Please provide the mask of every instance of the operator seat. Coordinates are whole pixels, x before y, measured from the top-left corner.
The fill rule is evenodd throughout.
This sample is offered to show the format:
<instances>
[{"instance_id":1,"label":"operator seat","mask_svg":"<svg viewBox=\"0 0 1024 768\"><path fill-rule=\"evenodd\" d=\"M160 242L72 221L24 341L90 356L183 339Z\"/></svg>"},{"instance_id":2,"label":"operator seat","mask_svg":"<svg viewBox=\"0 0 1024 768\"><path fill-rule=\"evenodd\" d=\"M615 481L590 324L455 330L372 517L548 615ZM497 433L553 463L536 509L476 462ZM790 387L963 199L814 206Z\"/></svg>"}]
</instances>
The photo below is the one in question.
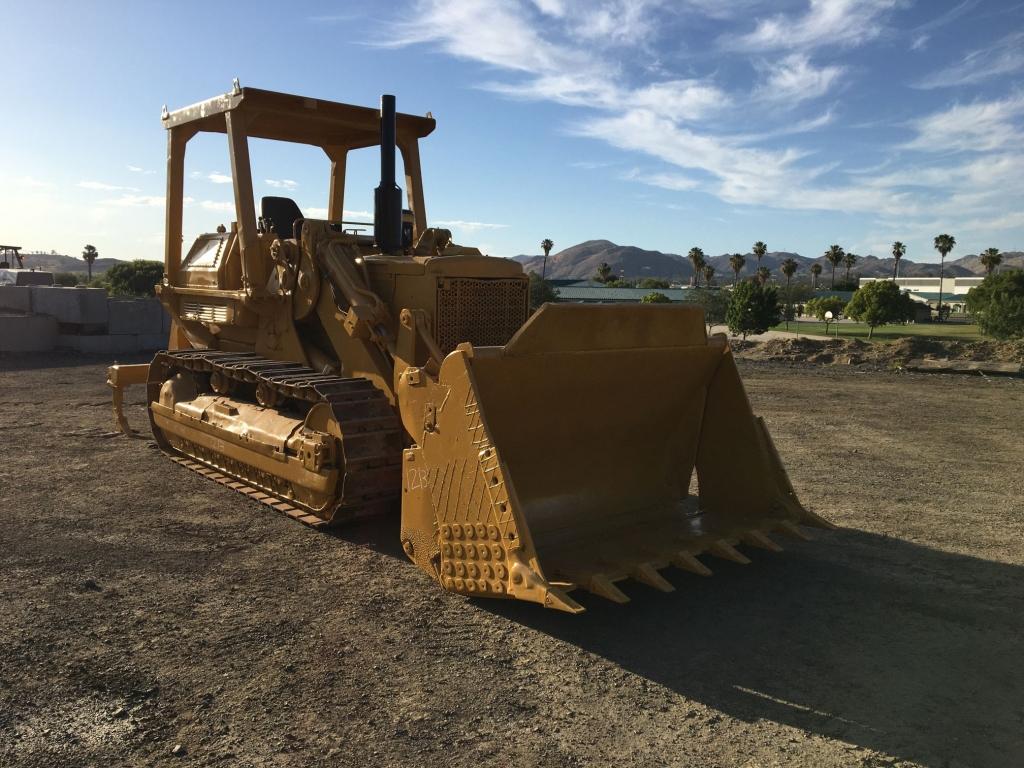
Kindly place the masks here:
<instances>
[{"instance_id":1,"label":"operator seat","mask_svg":"<svg viewBox=\"0 0 1024 768\"><path fill-rule=\"evenodd\" d=\"M283 240L294 236L293 229L296 221L303 219L302 213L298 206L291 198L274 196L263 196L261 200L261 216L271 231Z\"/></svg>"}]
</instances>

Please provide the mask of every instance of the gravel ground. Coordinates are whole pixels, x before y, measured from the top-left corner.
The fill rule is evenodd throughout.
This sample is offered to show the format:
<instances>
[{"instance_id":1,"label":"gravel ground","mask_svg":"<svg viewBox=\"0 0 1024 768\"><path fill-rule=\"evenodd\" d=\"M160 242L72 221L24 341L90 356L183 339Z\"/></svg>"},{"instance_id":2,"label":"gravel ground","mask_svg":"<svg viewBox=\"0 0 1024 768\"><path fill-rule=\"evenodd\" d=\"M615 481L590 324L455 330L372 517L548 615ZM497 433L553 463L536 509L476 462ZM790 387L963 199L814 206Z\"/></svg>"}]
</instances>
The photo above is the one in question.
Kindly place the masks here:
<instances>
[{"instance_id":1,"label":"gravel ground","mask_svg":"<svg viewBox=\"0 0 1024 768\"><path fill-rule=\"evenodd\" d=\"M842 526L807 543L785 540L786 553L753 552L750 567L715 561L711 580L668 570L679 591L670 596L627 582L633 603L622 607L582 594L589 613L575 618L527 604L469 600L442 592L399 551L396 519L380 520L333 534L317 533L167 461L148 440L113 438L101 360L52 356L0 357L0 766L222 765L227 766L702 766L1020 766L1024 761L1024 439L1024 382L940 375L910 375L748 361L740 364L755 409L765 417L804 503ZM136 404L130 417L142 425L143 409Z\"/></svg>"}]
</instances>

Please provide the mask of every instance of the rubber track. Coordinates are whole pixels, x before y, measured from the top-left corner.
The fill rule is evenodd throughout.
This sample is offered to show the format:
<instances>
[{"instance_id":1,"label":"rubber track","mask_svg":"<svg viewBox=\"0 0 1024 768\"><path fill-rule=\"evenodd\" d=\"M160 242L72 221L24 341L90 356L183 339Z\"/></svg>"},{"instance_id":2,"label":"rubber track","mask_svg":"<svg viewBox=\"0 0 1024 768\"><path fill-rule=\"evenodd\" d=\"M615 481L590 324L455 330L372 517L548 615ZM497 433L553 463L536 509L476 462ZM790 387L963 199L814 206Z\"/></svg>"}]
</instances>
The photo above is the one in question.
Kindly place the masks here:
<instances>
[{"instance_id":1,"label":"rubber track","mask_svg":"<svg viewBox=\"0 0 1024 768\"><path fill-rule=\"evenodd\" d=\"M330 404L341 432L344 463L343 496L329 512L331 517L325 519L289 499L281 497L193 457L181 453L162 438L161 448L171 459L203 476L220 483L312 527L320 527L374 513L396 501L400 497L401 427L397 416L383 393L367 379L342 377L318 373L300 364L271 360L252 353L239 353L214 350L184 350L158 353L154 359L154 370L188 370L200 373L219 372L228 379L250 385L264 384L279 393L282 405L290 400L313 404L323 402Z\"/></svg>"}]
</instances>

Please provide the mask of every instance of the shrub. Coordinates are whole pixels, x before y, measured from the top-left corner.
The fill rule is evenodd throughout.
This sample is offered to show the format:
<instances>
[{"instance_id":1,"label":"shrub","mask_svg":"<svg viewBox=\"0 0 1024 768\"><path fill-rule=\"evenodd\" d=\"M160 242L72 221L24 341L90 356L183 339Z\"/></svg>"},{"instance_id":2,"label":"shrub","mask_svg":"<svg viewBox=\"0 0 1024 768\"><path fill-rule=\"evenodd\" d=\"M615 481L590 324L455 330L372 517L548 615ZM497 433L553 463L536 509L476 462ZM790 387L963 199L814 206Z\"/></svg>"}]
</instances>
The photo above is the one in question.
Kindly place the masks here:
<instances>
[{"instance_id":1,"label":"shrub","mask_svg":"<svg viewBox=\"0 0 1024 768\"><path fill-rule=\"evenodd\" d=\"M559 293L549 281L540 277L536 272L530 271L529 274L530 308L532 312L536 311L542 304L550 302L557 302Z\"/></svg>"},{"instance_id":2,"label":"shrub","mask_svg":"<svg viewBox=\"0 0 1024 768\"><path fill-rule=\"evenodd\" d=\"M832 312L834 318L837 318L840 313L844 310L846 304L842 298L834 296L825 296L813 298L807 301L805 307L805 312L819 320L824 321L827 312Z\"/></svg>"},{"instance_id":3,"label":"shrub","mask_svg":"<svg viewBox=\"0 0 1024 768\"><path fill-rule=\"evenodd\" d=\"M105 280L112 295L129 296L155 296L154 286L160 282L163 276L163 266L161 262L141 260L135 260L130 262L121 262L111 267L105 274Z\"/></svg>"},{"instance_id":4,"label":"shrub","mask_svg":"<svg viewBox=\"0 0 1024 768\"><path fill-rule=\"evenodd\" d=\"M641 303L670 303L670 299L665 294L658 292L652 292L645 295L641 298Z\"/></svg>"},{"instance_id":5,"label":"shrub","mask_svg":"<svg viewBox=\"0 0 1024 768\"><path fill-rule=\"evenodd\" d=\"M983 334L1000 339L1024 336L1024 270L1013 270L989 275L980 285L970 290L967 296L967 310L974 318Z\"/></svg>"},{"instance_id":6,"label":"shrub","mask_svg":"<svg viewBox=\"0 0 1024 768\"><path fill-rule=\"evenodd\" d=\"M762 333L780 322L780 309L776 289L771 286L762 286L753 281L740 282L733 290L726 316L726 321L732 335L740 335L745 339L749 333Z\"/></svg>"},{"instance_id":7,"label":"shrub","mask_svg":"<svg viewBox=\"0 0 1024 768\"><path fill-rule=\"evenodd\" d=\"M79 285L80 277L78 274L70 272L57 272L53 274L54 284L59 286L72 287Z\"/></svg>"}]
</instances>

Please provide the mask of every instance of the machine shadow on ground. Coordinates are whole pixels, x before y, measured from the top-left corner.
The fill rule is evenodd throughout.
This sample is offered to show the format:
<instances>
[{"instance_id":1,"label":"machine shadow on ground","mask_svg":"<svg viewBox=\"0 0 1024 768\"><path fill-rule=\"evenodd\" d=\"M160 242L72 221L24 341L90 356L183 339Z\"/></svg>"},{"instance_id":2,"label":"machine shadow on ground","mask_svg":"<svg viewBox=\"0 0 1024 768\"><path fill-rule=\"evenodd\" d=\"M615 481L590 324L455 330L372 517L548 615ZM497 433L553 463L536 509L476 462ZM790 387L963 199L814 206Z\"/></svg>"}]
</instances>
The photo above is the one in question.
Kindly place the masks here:
<instances>
[{"instance_id":1,"label":"machine shadow on ground","mask_svg":"<svg viewBox=\"0 0 1024 768\"><path fill-rule=\"evenodd\" d=\"M742 721L770 720L938 768L956 759L970 765L1010 765L1024 753L1024 681L1019 654L1024 628L1024 568L946 553L864 531L844 530L816 536L820 541L787 545L785 554L754 551L750 567L712 561L716 576L705 579L669 569L666 573L678 591L666 595L632 582L623 583L633 602L621 607L589 595L579 596L589 611L577 618L510 601L475 601L480 608L575 646Z\"/></svg>"}]
</instances>

